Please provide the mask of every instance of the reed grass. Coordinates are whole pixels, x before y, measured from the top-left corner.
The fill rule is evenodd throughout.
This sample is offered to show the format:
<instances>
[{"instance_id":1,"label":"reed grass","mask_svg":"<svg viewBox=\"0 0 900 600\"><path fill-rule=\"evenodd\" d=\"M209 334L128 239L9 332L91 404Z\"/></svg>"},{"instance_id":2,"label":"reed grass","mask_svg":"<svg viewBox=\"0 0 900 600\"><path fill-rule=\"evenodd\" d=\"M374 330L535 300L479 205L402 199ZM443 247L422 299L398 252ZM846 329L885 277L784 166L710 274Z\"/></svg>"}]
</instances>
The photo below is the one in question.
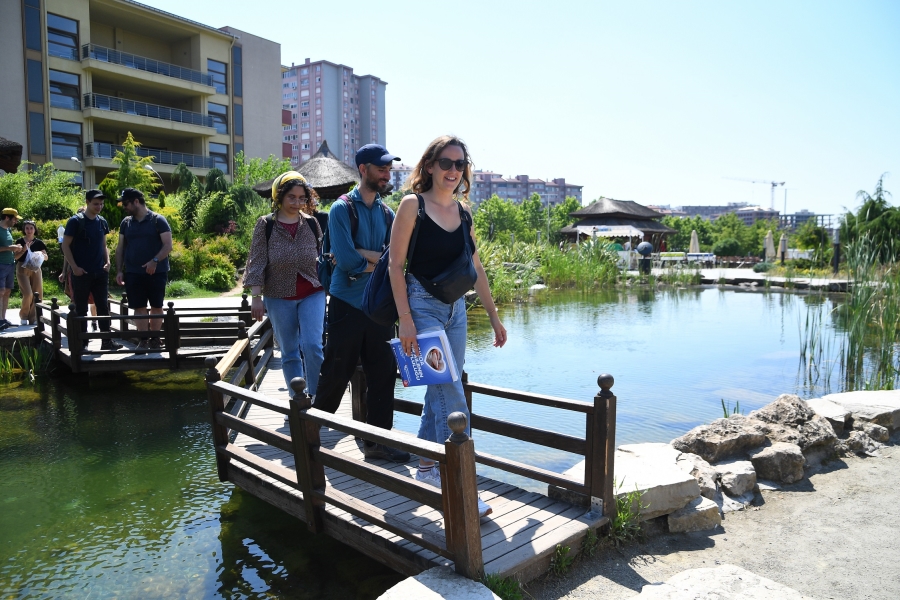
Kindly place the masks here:
<instances>
[{"instance_id":1,"label":"reed grass","mask_svg":"<svg viewBox=\"0 0 900 600\"><path fill-rule=\"evenodd\" d=\"M36 348L14 343L12 348L0 348L0 380L8 381L19 378L26 378L33 382L38 375L52 372L53 358L52 353L41 347Z\"/></svg>"}]
</instances>

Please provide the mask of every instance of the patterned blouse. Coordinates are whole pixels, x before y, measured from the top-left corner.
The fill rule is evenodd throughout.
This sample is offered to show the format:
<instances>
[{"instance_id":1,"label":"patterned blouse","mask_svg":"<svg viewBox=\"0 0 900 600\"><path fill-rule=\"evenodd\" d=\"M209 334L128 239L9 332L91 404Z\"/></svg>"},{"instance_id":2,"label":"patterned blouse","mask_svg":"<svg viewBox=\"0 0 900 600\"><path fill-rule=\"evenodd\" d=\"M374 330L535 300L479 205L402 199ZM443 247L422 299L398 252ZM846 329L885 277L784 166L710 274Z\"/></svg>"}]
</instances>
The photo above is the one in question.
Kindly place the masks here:
<instances>
[{"instance_id":1,"label":"patterned blouse","mask_svg":"<svg viewBox=\"0 0 900 600\"><path fill-rule=\"evenodd\" d=\"M263 296L274 298L288 298L296 295L297 273L317 287L321 286L317 276L316 262L318 251L318 241L322 235L316 218L302 216L296 235L292 237L284 226L276 220L270 239L266 241L266 216L260 217L254 228L246 271L244 277L244 286L262 286Z\"/></svg>"}]
</instances>

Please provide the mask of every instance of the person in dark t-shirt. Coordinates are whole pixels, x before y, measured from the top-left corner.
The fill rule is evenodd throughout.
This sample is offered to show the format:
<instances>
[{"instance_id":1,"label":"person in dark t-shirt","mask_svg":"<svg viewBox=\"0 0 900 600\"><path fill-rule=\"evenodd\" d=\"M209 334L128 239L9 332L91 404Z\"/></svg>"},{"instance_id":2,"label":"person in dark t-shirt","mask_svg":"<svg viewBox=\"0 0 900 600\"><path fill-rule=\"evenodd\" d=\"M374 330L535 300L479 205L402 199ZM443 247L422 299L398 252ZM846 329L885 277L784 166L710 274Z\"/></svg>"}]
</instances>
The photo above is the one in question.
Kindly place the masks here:
<instances>
[{"instance_id":1,"label":"person in dark t-shirt","mask_svg":"<svg viewBox=\"0 0 900 600\"><path fill-rule=\"evenodd\" d=\"M168 256L173 246L171 229L165 217L147 209L143 192L133 188L126 188L119 199L119 204L128 215L121 221L118 246L116 250L117 284L125 286L128 299L128 306L134 310L136 315L154 314L162 316L164 297L169 267ZM135 320L137 331L161 331L162 318ZM160 350L161 346L160 337L140 338L138 349Z\"/></svg>"},{"instance_id":2,"label":"person in dark t-shirt","mask_svg":"<svg viewBox=\"0 0 900 600\"><path fill-rule=\"evenodd\" d=\"M35 293L43 299L42 274L39 264L35 269L35 260L26 263L29 249L33 254L42 254L44 261L48 257L46 244L40 239L36 237L36 226L33 220L24 220L23 226L24 237L17 239L15 244L27 249L16 261L16 274L22 297L22 303L19 313L21 325L36 324Z\"/></svg>"},{"instance_id":3,"label":"person in dark t-shirt","mask_svg":"<svg viewBox=\"0 0 900 600\"><path fill-rule=\"evenodd\" d=\"M77 214L69 219L65 227L62 249L72 273L72 284L77 316L86 316L88 312L88 297L93 296L99 316L109 316L108 295L108 272L110 267L109 252L106 243L106 236L110 230L107 221L99 214L103 208L105 198L101 190L93 189L86 192L86 205L84 213ZM102 339L101 350L115 350L122 347L112 339ZM99 326L101 332L110 332L110 319L100 319ZM87 321L81 321L82 332L87 332ZM87 339L83 347L88 348Z\"/></svg>"}]
</instances>

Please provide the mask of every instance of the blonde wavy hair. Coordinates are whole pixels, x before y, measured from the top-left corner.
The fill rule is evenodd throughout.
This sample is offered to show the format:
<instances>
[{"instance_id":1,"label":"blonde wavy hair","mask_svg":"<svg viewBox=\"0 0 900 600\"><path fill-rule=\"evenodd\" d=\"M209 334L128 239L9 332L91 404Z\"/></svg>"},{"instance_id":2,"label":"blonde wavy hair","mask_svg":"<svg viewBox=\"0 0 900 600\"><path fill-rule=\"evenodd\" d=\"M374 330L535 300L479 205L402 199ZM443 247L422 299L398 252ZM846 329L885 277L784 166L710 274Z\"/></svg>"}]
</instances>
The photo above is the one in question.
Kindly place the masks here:
<instances>
[{"instance_id":1,"label":"blonde wavy hair","mask_svg":"<svg viewBox=\"0 0 900 600\"><path fill-rule=\"evenodd\" d=\"M472 162L466 144L456 136L445 135L437 138L429 144L404 186L404 190L416 193L422 193L431 189L433 185L432 175L428 173L427 169L435 164L440 155L446 147L454 145L462 149L466 163L460 182L454 190L454 194L461 196L467 201L472 185Z\"/></svg>"}]
</instances>

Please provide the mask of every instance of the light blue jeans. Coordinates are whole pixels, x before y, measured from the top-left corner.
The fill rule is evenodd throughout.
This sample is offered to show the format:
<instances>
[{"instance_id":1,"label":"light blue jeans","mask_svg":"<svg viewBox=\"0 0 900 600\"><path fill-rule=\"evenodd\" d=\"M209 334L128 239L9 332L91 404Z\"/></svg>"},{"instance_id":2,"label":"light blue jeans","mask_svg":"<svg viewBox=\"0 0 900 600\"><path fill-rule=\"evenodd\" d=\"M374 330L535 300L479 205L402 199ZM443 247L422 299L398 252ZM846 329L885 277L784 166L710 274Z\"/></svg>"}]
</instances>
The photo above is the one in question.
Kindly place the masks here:
<instances>
[{"instance_id":1,"label":"light blue jeans","mask_svg":"<svg viewBox=\"0 0 900 600\"><path fill-rule=\"evenodd\" d=\"M311 395L315 394L323 358L323 349L322 344L325 309L325 291L320 291L300 300L289 300L265 297L264 302L266 310L273 327L275 336L282 354L282 367L287 389L291 391L290 384L291 380L296 377L305 377L307 384L307 392Z\"/></svg>"},{"instance_id":2,"label":"light blue jeans","mask_svg":"<svg viewBox=\"0 0 900 600\"><path fill-rule=\"evenodd\" d=\"M467 317L464 297L451 304L446 304L435 298L411 275L407 275L406 280L411 314L418 334L444 329L448 338L460 378L464 367L467 330ZM461 379L451 383L427 386L423 412L418 433L419 438L442 444L452 435L446 420L449 415L457 411L464 413L467 419L466 434L470 432L469 422L470 416L466 402Z\"/></svg>"}]
</instances>

